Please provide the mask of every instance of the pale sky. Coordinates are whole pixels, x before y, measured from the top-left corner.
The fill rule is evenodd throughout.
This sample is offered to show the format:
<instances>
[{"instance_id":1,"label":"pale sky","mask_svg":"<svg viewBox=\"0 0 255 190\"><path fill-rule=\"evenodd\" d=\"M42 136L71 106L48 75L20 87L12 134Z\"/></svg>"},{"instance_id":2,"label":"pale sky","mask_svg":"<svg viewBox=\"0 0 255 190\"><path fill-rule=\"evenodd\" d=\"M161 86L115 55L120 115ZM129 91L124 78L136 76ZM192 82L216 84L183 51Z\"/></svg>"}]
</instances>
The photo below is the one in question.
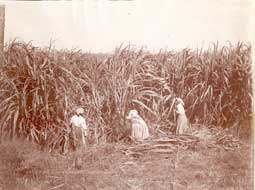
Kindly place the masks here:
<instances>
[{"instance_id":1,"label":"pale sky","mask_svg":"<svg viewBox=\"0 0 255 190\"><path fill-rule=\"evenodd\" d=\"M252 30L251 29L251 19L253 0L144 0L122 1L96 0L72 1L6 1L0 0L0 4L6 4L5 43L17 37L25 41L32 41L35 46L48 46L51 39L56 40L54 44L56 48L76 48L94 52L110 52L114 50L117 45L130 43L138 47L145 46L148 50L157 51L162 48L172 49L176 50L188 47L198 47L205 46L210 42L219 42L223 44L227 41L234 43L238 41L250 42Z\"/></svg>"}]
</instances>

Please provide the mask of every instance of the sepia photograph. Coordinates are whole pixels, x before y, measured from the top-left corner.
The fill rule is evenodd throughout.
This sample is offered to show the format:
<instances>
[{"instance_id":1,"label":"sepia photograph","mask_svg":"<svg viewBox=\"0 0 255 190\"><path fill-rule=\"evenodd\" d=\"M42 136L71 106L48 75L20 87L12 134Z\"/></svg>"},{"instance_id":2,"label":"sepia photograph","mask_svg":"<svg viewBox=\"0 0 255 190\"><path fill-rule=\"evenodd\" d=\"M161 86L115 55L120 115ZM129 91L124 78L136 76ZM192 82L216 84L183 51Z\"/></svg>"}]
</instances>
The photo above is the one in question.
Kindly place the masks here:
<instances>
[{"instance_id":1,"label":"sepia photograph","mask_svg":"<svg viewBox=\"0 0 255 190\"><path fill-rule=\"evenodd\" d=\"M254 190L254 132L253 128L254 106L253 83L255 70L252 61L254 57L255 27L255 0L80 0L16 1L10 0L0 0L0 190Z\"/></svg>"}]
</instances>

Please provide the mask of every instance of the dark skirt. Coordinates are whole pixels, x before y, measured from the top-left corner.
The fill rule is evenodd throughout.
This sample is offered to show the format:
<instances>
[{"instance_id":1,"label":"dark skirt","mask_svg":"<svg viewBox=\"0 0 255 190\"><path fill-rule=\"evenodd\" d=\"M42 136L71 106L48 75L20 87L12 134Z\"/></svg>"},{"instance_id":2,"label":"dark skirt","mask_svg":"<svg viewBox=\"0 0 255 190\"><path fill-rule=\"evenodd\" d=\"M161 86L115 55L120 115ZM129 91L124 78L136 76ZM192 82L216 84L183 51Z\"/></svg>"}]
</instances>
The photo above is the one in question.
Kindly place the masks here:
<instances>
[{"instance_id":1,"label":"dark skirt","mask_svg":"<svg viewBox=\"0 0 255 190\"><path fill-rule=\"evenodd\" d=\"M65 136L65 140L63 148L63 152L66 153L67 153L69 148L70 148L74 151L78 150L85 146L86 146L86 142L85 137L86 139L84 132L81 128L75 127L70 127L68 131L67 129L67 134Z\"/></svg>"}]
</instances>

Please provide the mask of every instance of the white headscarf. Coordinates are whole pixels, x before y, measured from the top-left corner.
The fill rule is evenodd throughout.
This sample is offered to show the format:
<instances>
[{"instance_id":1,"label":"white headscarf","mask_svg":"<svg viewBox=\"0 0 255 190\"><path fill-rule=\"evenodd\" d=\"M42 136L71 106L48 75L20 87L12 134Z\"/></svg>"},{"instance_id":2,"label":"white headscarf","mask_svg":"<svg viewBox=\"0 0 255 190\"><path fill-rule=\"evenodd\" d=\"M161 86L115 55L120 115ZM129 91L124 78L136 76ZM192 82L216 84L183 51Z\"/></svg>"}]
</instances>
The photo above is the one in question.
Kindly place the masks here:
<instances>
[{"instance_id":1,"label":"white headscarf","mask_svg":"<svg viewBox=\"0 0 255 190\"><path fill-rule=\"evenodd\" d=\"M79 108L77 109L76 110L76 114L79 115L84 113L84 109L83 108Z\"/></svg>"},{"instance_id":2,"label":"white headscarf","mask_svg":"<svg viewBox=\"0 0 255 190\"><path fill-rule=\"evenodd\" d=\"M180 98L176 98L177 103L181 103L184 107L184 101Z\"/></svg>"}]
</instances>

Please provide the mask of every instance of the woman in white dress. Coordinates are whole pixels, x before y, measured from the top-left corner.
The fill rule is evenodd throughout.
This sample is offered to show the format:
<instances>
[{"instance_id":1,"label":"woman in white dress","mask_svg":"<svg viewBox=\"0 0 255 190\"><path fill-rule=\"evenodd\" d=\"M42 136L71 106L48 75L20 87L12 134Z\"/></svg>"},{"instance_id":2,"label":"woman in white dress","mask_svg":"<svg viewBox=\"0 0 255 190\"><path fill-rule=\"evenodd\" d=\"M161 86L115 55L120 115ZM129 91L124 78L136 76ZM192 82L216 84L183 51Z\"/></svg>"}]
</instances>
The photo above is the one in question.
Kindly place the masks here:
<instances>
[{"instance_id":1,"label":"woman in white dress","mask_svg":"<svg viewBox=\"0 0 255 190\"><path fill-rule=\"evenodd\" d=\"M176 135L180 135L186 132L186 131L188 127L188 121L185 113L184 104L183 100L181 98L177 98L175 99L176 103L176 108L177 118L176 131Z\"/></svg>"},{"instance_id":2,"label":"woman in white dress","mask_svg":"<svg viewBox=\"0 0 255 190\"><path fill-rule=\"evenodd\" d=\"M139 141L143 141L147 138L149 137L149 130L147 125L144 120L140 117L137 111L138 110L130 110L130 111L127 117L126 118L131 121L132 125L131 137L136 140Z\"/></svg>"}]
</instances>

